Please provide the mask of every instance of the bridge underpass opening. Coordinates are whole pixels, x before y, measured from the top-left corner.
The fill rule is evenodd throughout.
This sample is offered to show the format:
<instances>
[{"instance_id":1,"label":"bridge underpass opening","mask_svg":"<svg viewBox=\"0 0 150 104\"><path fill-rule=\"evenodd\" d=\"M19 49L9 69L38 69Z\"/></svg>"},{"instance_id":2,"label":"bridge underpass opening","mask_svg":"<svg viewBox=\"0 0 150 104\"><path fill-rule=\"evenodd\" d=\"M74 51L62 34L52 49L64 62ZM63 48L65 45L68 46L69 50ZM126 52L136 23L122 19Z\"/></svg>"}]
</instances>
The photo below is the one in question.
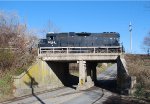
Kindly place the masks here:
<instances>
[{"instance_id":1,"label":"bridge underpass opening","mask_svg":"<svg viewBox=\"0 0 150 104\"><path fill-rule=\"evenodd\" d=\"M53 81L57 84L62 84L64 86L70 87L75 89L79 86L77 85L88 82L88 84L91 84L91 82L95 82L92 84L102 88L112 91L115 91L117 87L116 83L117 81L117 77L116 79L117 73L117 64L114 64L114 62L111 62L112 65L114 69L106 70L102 72L99 71L99 65L104 63L109 65L110 61L85 61L85 73L84 75L82 71L79 74L80 69L79 68L79 62L77 61L71 61L73 62L67 61L46 61L47 63L54 75L51 75L51 78L50 78L53 83ZM84 76L86 78L81 78ZM82 82L80 82L80 80L84 81ZM84 80L81 79L86 79ZM81 74L83 75L80 75Z\"/></svg>"},{"instance_id":2,"label":"bridge underpass opening","mask_svg":"<svg viewBox=\"0 0 150 104\"><path fill-rule=\"evenodd\" d=\"M102 88L109 90L113 92L116 92L117 88L117 64L115 63L110 63L110 65L110 66L105 67L104 71L103 71L99 73L99 69L97 67L97 78L96 85ZM109 63L105 63L105 64L109 64Z\"/></svg>"},{"instance_id":3,"label":"bridge underpass opening","mask_svg":"<svg viewBox=\"0 0 150 104\"><path fill-rule=\"evenodd\" d=\"M97 62L99 61L94 61L88 62L87 60L87 76L91 76L91 77L94 82L95 86L101 87L101 88L115 92L116 92L117 88L117 63L116 63L113 61L103 61Z\"/></svg>"},{"instance_id":4,"label":"bridge underpass opening","mask_svg":"<svg viewBox=\"0 0 150 104\"><path fill-rule=\"evenodd\" d=\"M75 62L75 63L77 62L79 66L79 79L77 89L82 90L88 89L89 88L95 85L99 85L102 87L106 87L105 89L111 90L113 91L117 89L118 89L119 92L124 90L125 91L129 89L131 85L131 80L132 80L128 73L127 69L126 68L125 60L121 57L120 56L106 55L105 57L103 56L97 55L97 57L92 56L88 57L90 56L83 57L83 55L77 58L78 54L76 57L72 57L71 55L71 59L67 57L70 57L68 56L64 57L64 56L57 56L57 58L48 57L42 58L46 61L50 60L50 59L53 61L50 61L49 66L50 67L52 67L52 69L55 74L56 77L57 75L58 83L59 83L66 86L70 86L70 85L74 88L73 86L77 84L77 81L76 84L70 84L73 82L68 80L72 80L70 79L74 78L76 79L78 77L75 77L69 78L70 75L69 70L69 63ZM101 84L97 84L98 82L97 80L96 67L98 63L117 63L117 81L116 81L114 79L114 83L112 83L112 84L117 87L109 87L108 88L109 84L106 84L108 86L101 86L105 84L102 83ZM62 58L62 57L65 59L58 59L58 57ZM64 70L64 67L67 67L66 70ZM57 69L61 69L62 70L57 70ZM108 82L110 82L109 81L105 81ZM80 59L82 58L83 60ZM79 59L81 60L76 60ZM116 82L117 82L117 86L116 83ZM108 58L105 58L106 57ZM86 59L87 58L89 59ZM111 81L112 82L112 79Z\"/></svg>"},{"instance_id":5,"label":"bridge underpass opening","mask_svg":"<svg viewBox=\"0 0 150 104\"><path fill-rule=\"evenodd\" d=\"M70 83L68 83L70 87L75 88L76 89L79 82L79 64L76 62L73 62L69 63L69 73L68 82Z\"/></svg>"},{"instance_id":6,"label":"bridge underpass opening","mask_svg":"<svg viewBox=\"0 0 150 104\"><path fill-rule=\"evenodd\" d=\"M49 67L53 74L54 75L50 75L54 77L52 78L51 79L51 80L56 82L56 84L62 84L62 86L65 86L70 87L75 89L79 82L79 76L78 78L79 73L78 66L77 62L59 61L47 61L47 63Z\"/></svg>"}]
</instances>

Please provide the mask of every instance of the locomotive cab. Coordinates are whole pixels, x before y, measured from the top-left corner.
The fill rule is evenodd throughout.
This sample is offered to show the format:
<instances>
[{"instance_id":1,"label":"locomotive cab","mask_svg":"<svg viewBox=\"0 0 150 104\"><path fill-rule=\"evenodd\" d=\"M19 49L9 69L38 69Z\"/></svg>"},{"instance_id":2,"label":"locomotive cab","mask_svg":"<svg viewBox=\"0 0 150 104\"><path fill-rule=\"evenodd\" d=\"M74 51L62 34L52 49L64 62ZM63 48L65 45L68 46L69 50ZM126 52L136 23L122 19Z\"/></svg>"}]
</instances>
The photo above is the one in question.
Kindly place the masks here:
<instances>
[{"instance_id":1,"label":"locomotive cab","mask_svg":"<svg viewBox=\"0 0 150 104\"><path fill-rule=\"evenodd\" d=\"M52 31L51 33L47 33L46 37L47 41L47 43L51 45L52 46L54 46L56 43L55 39L56 41L56 33L55 35Z\"/></svg>"}]
</instances>

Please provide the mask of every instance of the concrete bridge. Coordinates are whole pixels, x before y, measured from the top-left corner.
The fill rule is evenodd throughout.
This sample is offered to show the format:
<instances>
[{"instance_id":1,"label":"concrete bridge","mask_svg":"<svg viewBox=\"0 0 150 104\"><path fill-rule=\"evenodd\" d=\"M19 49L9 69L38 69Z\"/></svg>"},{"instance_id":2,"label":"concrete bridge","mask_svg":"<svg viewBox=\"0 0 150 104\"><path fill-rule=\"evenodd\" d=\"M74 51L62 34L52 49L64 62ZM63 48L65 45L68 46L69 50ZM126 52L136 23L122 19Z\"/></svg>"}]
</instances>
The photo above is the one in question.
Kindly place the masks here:
<instances>
[{"instance_id":1,"label":"concrete bridge","mask_svg":"<svg viewBox=\"0 0 150 104\"><path fill-rule=\"evenodd\" d=\"M69 70L69 64L72 63L78 63L79 69L79 77L77 86L76 90L84 90L94 86L95 83L97 79L96 78L96 67L98 63L117 63L117 85L118 91L122 92L123 93L131 93L131 87L132 89L135 82L135 78L129 76L124 57L123 52L120 50L115 50L119 48L117 47L112 47L114 48L108 47L51 47L42 47L38 49L38 62L32 66L25 72L22 75L15 77L14 85L16 86L15 95L15 96L19 96L21 94L27 94L27 92L31 92L26 89L28 89L27 84L33 91L33 86L35 89L37 85L37 91L39 91L43 90L43 88L49 89L50 88L55 88L69 85L70 83L74 83L73 76L70 75Z\"/></svg>"}]
</instances>

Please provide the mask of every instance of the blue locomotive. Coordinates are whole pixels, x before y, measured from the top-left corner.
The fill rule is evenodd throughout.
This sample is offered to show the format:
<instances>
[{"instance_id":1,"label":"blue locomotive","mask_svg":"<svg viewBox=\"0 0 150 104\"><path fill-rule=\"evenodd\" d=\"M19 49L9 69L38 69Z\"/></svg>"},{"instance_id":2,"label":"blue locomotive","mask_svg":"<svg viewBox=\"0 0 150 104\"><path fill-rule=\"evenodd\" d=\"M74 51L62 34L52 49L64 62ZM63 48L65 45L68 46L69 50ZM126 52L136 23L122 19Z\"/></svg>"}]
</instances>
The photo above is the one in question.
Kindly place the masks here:
<instances>
[{"instance_id":1,"label":"blue locomotive","mask_svg":"<svg viewBox=\"0 0 150 104\"><path fill-rule=\"evenodd\" d=\"M76 53L84 53L88 52L100 53L117 53L124 52L124 50L122 46L120 46L120 34L116 32L112 32L94 33L89 33L85 32L77 33L73 32L63 33L55 33L51 32L46 34L46 39L41 39L38 45L39 48L44 52L48 51L46 50L49 50L49 52L53 50L54 53L58 52L56 51L63 52L64 50L64 53L69 51L71 54L71 52Z\"/></svg>"},{"instance_id":2,"label":"blue locomotive","mask_svg":"<svg viewBox=\"0 0 150 104\"><path fill-rule=\"evenodd\" d=\"M46 38L47 39L41 39L39 43L39 47L92 47L109 46L119 46L120 44L119 40L120 38L120 34L115 32L111 32L95 33L89 33L85 32L77 33L73 32L69 32L67 33L47 33Z\"/></svg>"}]
</instances>

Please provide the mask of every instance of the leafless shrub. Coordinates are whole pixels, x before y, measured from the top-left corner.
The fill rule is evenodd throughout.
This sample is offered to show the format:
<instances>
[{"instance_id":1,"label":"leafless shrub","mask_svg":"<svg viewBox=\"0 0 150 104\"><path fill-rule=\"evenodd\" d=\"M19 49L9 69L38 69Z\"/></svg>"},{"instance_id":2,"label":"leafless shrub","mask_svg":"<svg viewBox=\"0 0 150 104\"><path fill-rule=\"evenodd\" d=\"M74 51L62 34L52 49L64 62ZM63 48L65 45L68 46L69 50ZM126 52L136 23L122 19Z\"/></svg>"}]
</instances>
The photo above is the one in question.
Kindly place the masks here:
<instances>
[{"instance_id":1,"label":"leafless shrub","mask_svg":"<svg viewBox=\"0 0 150 104\"><path fill-rule=\"evenodd\" d=\"M21 23L20 24L19 17L16 13L0 11L0 73L2 73L2 71L10 70L14 70L18 68L23 67L26 63L27 65L28 60L33 59L30 57L33 57L35 53L34 54L30 54L28 53L32 51L33 45L37 40L36 36L33 35L33 32L29 31L29 30L26 25L27 24ZM31 51L28 50L31 49Z\"/></svg>"}]
</instances>

